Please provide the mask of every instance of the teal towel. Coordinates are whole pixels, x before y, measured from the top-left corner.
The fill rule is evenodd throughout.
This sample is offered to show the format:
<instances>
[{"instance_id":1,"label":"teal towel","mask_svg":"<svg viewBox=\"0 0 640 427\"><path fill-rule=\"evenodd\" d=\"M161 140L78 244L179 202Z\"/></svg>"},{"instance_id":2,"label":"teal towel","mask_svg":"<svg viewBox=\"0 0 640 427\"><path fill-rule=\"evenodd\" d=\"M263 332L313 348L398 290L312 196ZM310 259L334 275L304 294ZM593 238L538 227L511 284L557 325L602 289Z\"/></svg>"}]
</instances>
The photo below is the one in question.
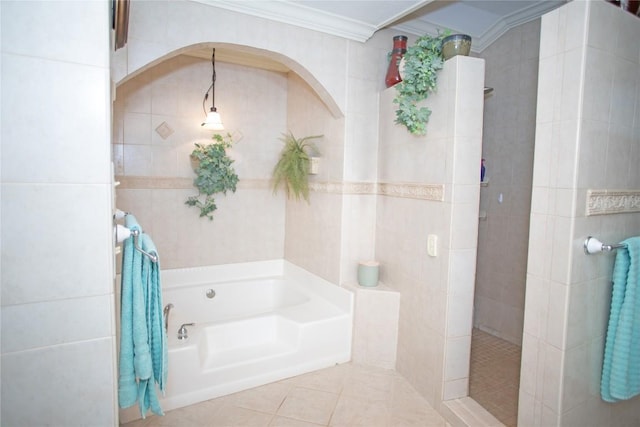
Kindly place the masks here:
<instances>
[{"instance_id":1,"label":"teal towel","mask_svg":"<svg viewBox=\"0 0 640 427\"><path fill-rule=\"evenodd\" d=\"M610 315L606 338L602 372L601 389L602 399L608 402L615 402L629 399L640 394L640 243L640 237L634 237L623 241L627 248L621 248L617 250L613 273L613 286Z\"/></svg>"},{"instance_id":2,"label":"teal towel","mask_svg":"<svg viewBox=\"0 0 640 427\"><path fill-rule=\"evenodd\" d=\"M163 318L163 308L159 268L159 261L153 262L147 257L143 255L142 277L145 305L145 319L147 327L147 338L150 352L151 376L140 386L139 402L141 411L144 415L148 409L157 414L163 414L155 391L155 383L164 394L167 375L167 341ZM141 248L147 253L158 256L156 247L148 235L142 234L139 240Z\"/></svg>"},{"instance_id":3,"label":"teal towel","mask_svg":"<svg viewBox=\"0 0 640 427\"><path fill-rule=\"evenodd\" d=\"M166 335L163 329L163 319L159 261L155 262L134 248L134 236L124 242L122 274L120 351L119 364L119 406L125 408L131 406L138 402L143 419L149 409L157 415L163 415L156 392L156 383L164 393L167 373L167 344ZM157 251L149 236L141 232L138 241L140 247L147 252L157 256ZM140 230L134 215L126 215L124 224L131 230Z\"/></svg>"},{"instance_id":4,"label":"teal towel","mask_svg":"<svg viewBox=\"0 0 640 427\"><path fill-rule=\"evenodd\" d=\"M133 288L134 258L139 258L140 254L134 248L133 237L129 237L123 244L123 257L121 279L121 295L119 369L118 394L119 406L123 408L129 407L135 404L137 400L138 389L134 365L133 314ZM125 225L131 230L141 230L132 214L125 217Z\"/></svg>"}]
</instances>

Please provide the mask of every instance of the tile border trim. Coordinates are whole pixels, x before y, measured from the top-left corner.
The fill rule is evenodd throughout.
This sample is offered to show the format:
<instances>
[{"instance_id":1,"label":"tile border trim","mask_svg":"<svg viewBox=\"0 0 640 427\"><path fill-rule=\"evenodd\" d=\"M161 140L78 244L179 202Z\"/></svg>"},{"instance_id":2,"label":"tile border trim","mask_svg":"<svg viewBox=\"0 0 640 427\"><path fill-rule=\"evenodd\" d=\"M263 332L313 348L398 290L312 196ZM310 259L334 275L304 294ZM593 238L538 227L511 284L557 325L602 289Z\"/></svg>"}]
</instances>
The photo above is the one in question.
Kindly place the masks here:
<instances>
[{"instance_id":1,"label":"tile border trim","mask_svg":"<svg viewBox=\"0 0 640 427\"><path fill-rule=\"evenodd\" d=\"M193 182L193 178L169 177L124 176L116 176L114 181L119 182L117 189L179 189L190 190L195 189ZM266 189L270 188L270 181L258 179L242 179L238 181L237 189Z\"/></svg>"},{"instance_id":2,"label":"tile border trim","mask_svg":"<svg viewBox=\"0 0 640 427\"><path fill-rule=\"evenodd\" d=\"M425 200L438 201L444 201L444 184L433 184L411 183L383 183L378 183L378 194L387 196Z\"/></svg>"},{"instance_id":3,"label":"tile border trim","mask_svg":"<svg viewBox=\"0 0 640 427\"><path fill-rule=\"evenodd\" d=\"M336 194L369 195L379 195L423 200L444 201L444 184L403 183L390 183L382 182L378 183L368 182L325 182L327 183L311 182L309 188L313 191Z\"/></svg>"},{"instance_id":4,"label":"tile border trim","mask_svg":"<svg viewBox=\"0 0 640 427\"><path fill-rule=\"evenodd\" d=\"M433 201L444 201L445 184L402 183L376 182L319 182L313 181L309 183L310 191L330 194L353 195L375 195ZM116 176L116 181L119 182L118 189L183 189L188 190L193 189L193 178L167 177L127 176ZM271 181L267 179L240 179L238 183L238 189L271 189Z\"/></svg>"},{"instance_id":5,"label":"tile border trim","mask_svg":"<svg viewBox=\"0 0 640 427\"><path fill-rule=\"evenodd\" d=\"M625 213L633 213L640 212L640 190L596 190L588 189L587 196L586 216Z\"/></svg>"}]
</instances>

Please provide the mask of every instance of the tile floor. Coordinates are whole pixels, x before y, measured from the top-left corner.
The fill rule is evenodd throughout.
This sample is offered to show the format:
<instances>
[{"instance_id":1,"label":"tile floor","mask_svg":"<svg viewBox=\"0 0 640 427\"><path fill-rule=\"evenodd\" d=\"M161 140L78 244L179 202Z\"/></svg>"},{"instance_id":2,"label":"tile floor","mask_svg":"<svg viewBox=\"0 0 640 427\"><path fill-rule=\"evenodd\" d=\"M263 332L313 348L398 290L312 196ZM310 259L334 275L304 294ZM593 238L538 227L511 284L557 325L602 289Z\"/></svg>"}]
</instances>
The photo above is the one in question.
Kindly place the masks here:
<instances>
[{"instance_id":1,"label":"tile floor","mask_svg":"<svg viewBox=\"0 0 640 427\"><path fill-rule=\"evenodd\" d=\"M164 426L259 427L309 427L326 426L401 427L405 426L436 427L450 426L409 384L403 377L394 371L347 363L223 397L167 412L164 417L150 416L124 425L128 427Z\"/></svg>"},{"instance_id":2,"label":"tile floor","mask_svg":"<svg viewBox=\"0 0 640 427\"><path fill-rule=\"evenodd\" d=\"M470 372L470 396L507 427L515 427L517 423L518 395L521 357L521 347L508 342L478 329L474 327L472 337Z\"/></svg>"}]
</instances>

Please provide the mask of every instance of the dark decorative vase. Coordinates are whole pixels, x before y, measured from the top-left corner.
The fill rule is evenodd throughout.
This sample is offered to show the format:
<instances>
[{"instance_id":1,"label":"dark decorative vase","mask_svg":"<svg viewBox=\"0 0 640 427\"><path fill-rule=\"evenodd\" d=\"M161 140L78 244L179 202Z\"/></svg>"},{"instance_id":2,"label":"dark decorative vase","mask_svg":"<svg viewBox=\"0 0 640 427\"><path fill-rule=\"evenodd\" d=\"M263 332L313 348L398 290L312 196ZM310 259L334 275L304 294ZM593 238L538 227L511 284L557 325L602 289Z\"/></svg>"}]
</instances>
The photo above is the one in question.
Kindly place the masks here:
<instances>
[{"instance_id":1,"label":"dark decorative vase","mask_svg":"<svg viewBox=\"0 0 640 427\"><path fill-rule=\"evenodd\" d=\"M385 79L386 87L389 88L402 81L400 74L399 67L400 61L406 51L407 43L407 36L393 36L393 48L388 68Z\"/></svg>"}]
</instances>

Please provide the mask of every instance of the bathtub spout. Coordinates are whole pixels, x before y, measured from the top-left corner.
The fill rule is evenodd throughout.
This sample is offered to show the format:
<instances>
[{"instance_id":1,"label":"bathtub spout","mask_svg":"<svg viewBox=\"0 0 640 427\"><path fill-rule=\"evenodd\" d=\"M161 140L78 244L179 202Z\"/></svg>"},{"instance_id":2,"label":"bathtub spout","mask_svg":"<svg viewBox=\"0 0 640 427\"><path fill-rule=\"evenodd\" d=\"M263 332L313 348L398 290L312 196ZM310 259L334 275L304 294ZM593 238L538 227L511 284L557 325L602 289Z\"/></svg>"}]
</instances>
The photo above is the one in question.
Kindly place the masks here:
<instances>
[{"instance_id":1,"label":"bathtub spout","mask_svg":"<svg viewBox=\"0 0 640 427\"><path fill-rule=\"evenodd\" d=\"M165 327L165 331L168 335L168 325L170 310L175 307L174 306L171 302L164 307L163 311Z\"/></svg>"},{"instance_id":2,"label":"bathtub spout","mask_svg":"<svg viewBox=\"0 0 640 427\"><path fill-rule=\"evenodd\" d=\"M188 338L188 331L186 327L187 326L195 326L195 323L185 323L187 324L182 324L178 331L178 339L180 340L184 340Z\"/></svg>"}]
</instances>

